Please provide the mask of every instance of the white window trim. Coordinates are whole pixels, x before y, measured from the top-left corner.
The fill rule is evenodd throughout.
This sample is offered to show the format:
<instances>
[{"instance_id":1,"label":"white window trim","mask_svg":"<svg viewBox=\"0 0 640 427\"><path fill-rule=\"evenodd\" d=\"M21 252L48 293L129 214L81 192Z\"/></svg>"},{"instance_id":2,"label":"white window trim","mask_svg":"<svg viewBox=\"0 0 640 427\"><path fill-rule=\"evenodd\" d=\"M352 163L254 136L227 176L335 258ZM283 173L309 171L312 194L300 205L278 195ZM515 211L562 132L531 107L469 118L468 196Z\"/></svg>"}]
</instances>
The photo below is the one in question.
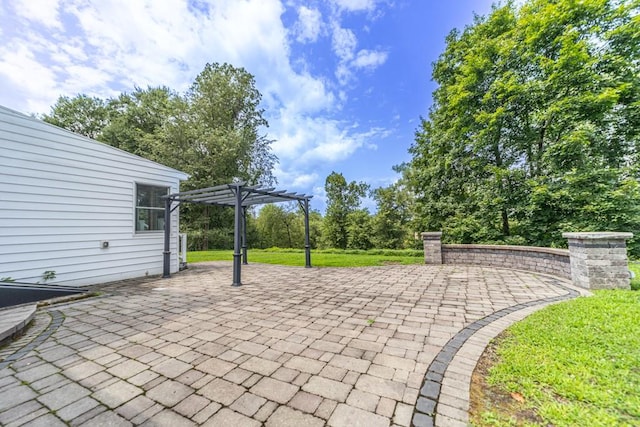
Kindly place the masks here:
<instances>
[{"instance_id":1,"label":"white window trim","mask_svg":"<svg viewBox=\"0 0 640 427\"><path fill-rule=\"evenodd\" d=\"M133 208L133 222L132 227L133 235L139 237L156 237L160 234L164 233L164 230L148 230L146 231L137 229L137 223L138 219L137 214L137 208L138 210L137 201L138 197L137 192L139 184L140 185L161 188L165 188L167 196L171 191L171 185L163 185L161 184L143 181L133 181L133 198L132 202ZM156 210L160 210L164 211L164 207L160 208L150 207L145 208Z\"/></svg>"}]
</instances>

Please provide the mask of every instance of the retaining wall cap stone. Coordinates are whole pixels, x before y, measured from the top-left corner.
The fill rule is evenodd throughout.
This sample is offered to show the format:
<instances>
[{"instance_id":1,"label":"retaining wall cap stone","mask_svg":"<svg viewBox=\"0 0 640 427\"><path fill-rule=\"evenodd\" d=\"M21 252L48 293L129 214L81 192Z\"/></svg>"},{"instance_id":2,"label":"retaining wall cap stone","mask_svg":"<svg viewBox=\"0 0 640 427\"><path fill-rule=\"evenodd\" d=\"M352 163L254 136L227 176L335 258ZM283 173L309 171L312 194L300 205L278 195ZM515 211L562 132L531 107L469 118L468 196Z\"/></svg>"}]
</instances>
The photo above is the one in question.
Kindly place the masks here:
<instances>
[{"instance_id":1,"label":"retaining wall cap stone","mask_svg":"<svg viewBox=\"0 0 640 427\"><path fill-rule=\"evenodd\" d=\"M443 233L441 232L422 232L421 235L423 239L432 238L439 238L441 237Z\"/></svg>"},{"instance_id":2,"label":"retaining wall cap stone","mask_svg":"<svg viewBox=\"0 0 640 427\"><path fill-rule=\"evenodd\" d=\"M451 249L454 250L458 249L475 250L473 249L482 250L491 250L508 252L509 251L534 252L564 256L569 256L569 250L567 249L528 246L506 245L493 245L471 244L443 244L442 246L443 250Z\"/></svg>"},{"instance_id":3,"label":"retaining wall cap stone","mask_svg":"<svg viewBox=\"0 0 640 427\"><path fill-rule=\"evenodd\" d=\"M562 237L569 239L587 239L591 240L604 239L630 239L633 237L633 233L627 232L563 232Z\"/></svg>"}]
</instances>

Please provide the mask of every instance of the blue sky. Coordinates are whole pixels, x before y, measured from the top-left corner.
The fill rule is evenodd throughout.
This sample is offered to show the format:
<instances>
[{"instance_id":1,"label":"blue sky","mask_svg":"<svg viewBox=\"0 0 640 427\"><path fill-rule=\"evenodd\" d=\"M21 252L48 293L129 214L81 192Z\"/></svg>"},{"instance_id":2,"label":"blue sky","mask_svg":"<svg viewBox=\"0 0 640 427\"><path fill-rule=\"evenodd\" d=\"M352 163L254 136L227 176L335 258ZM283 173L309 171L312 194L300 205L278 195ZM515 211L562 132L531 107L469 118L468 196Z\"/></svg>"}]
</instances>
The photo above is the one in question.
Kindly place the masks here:
<instances>
[{"instance_id":1,"label":"blue sky","mask_svg":"<svg viewBox=\"0 0 640 427\"><path fill-rule=\"evenodd\" d=\"M449 31L472 23L474 12L483 16L491 10L491 0L335 0L313 1L279 0L100 0L0 0L0 104L26 113L47 113L59 95L74 96L79 93L106 98L140 87L165 85L183 93L208 62L226 62L246 69L255 76L270 127L264 131L274 142L273 149L280 161L275 171L279 188L315 195L311 207L324 211L324 179L333 171L342 172L348 180L366 181L374 188L388 185L398 178L391 166L410 160L408 151L421 116L427 116L434 84L430 80L432 63L444 49L444 40ZM373 210L373 201L365 200L365 206Z\"/></svg>"}]
</instances>

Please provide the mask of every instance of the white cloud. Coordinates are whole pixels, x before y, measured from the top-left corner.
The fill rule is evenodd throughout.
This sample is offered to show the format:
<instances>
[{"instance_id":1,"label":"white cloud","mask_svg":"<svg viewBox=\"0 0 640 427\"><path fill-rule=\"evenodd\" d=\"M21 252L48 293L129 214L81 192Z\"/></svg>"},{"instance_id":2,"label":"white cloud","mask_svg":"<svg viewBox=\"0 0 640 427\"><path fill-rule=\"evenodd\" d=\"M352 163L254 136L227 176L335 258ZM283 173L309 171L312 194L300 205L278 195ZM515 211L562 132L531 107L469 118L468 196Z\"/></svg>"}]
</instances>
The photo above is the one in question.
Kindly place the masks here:
<instances>
[{"instance_id":1,"label":"white cloud","mask_svg":"<svg viewBox=\"0 0 640 427\"><path fill-rule=\"evenodd\" d=\"M377 67L383 64L386 60L388 55L386 52L378 51L374 51L363 49L358 52L355 59L352 62L352 66L355 68L359 68L372 69Z\"/></svg>"},{"instance_id":2,"label":"white cloud","mask_svg":"<svg viewBox=\"0 0 640 427\"><path fill-rule=\"evenodd\" d=\"M337 57L342 61L346 61L352 59L357 45L357 39L354 33L350 29L342 28L336 23L334 23L332 33L332 48Z\"/></svg>"},{"instance_id":3,"label":"white cloud","mask_svg":"<svg viewBox=\"0 0 640 427\"><path fill-rule=\"evenodd\" d=\"M333 4L335 4L339 9L344 10L351 12L364 11L370 11L374 9L376 5L376 0L332 0Z\"/></svg>"},{"instance_id":4,"label":"white cloud","mask_svg":"<svg viewBox=\"0 0 640 427\"><path fill-rule=\"evenodd\" d=\"M304 153L302 160L305 161L309 161L315 159L325 162L337 162L346 158L353 154L362 145L358 138L345 135L346 134L338 134L335 139L332 139L321 144Z\"/></svg>"},{"instance_id":5,"label":"white cloud","mask_svg":"<svg viewBox=\"0 0 640 427\"><path fill-rule=\"evenodd\" d=\"M388 136L387 130L375 128L360 132L354 131L349 124L338 120L318 117L299 116L294 114L290 115L287 110L283 110L282 115L275 123L273 132L279 136L273 145L274 152L283 161L296 163L298 167L330 162L338 162L346 159L360 148L377 149L376 144L370 141L375 138L382 138Z\"/></svg>"},{"instance_id":6,"label":"white cloud","mask_svg":"<svg viewBox=\"0 0 640 427\"><path fill-rule=\"evenodd\" d=\"M331 165L344 161L355 154L359 150L377 150L377 142L389 137L390 131L382 128L376 128L359 130L359 127L355 124L324 118L289 115L287 111L283 110L283 116L274 122L274 134L279 135L273 146L275 152L281 161L275 172L279 185L288 189L309 188L314 182L319 184L318 180L323 180ZM314 206L324 207L323 199L315 197ZM316 188L313 194L317 194Z\"/></svg>"},{"instance_id":7,"label":"white cloud","mask_svg":"<svg viewBox=\"0 0 640 427\"><path fill-rule=\"evenodd\" d=\"M288 190L293 191L297 191L301 189L306 192L311 193L307 190L312 187L318 179L318 174L314 172L309 173L307 172L291 171L283 170L280 166L276 166L274 173L278 180L279 185Z\"/></svg>"},{"instance_id":8,"label":"white cloud","mask_svg":"<svg viewBox=\"0 0 640 427\"><path fill-rule=\"evenodd\" d=\"M314 206L315 206L319 204L322 206L326 206L327 198L326 191L324 187L324 181L323 181L321 186L315 186L312 193Z\"/></svg>"},{"instance_id":9,"label":"white cloud","mask_svg":"<svg viewBox=\"0 0 640 427\"><path fill-rule=\"evenodd\" d=\"M352 72L347 63L340 63L337 67L335 73L335 75L340 84L345 85L348 83L352 76Z\"/></svg>"},{"instance_id":10,"label":"white cloud","mask_svg":"<svg viewBox=\"0 0 640 427\"><path fill-rule=\"evenodd\" d=\"M0 74L5 76L3 85L11 86L19 89L19 96L22 96L29 111L47 111L51 104L50 100L55 100L58 94L55 88L57 78L55 72L49 67L39 62L32 51L22 44L9 44L0 46ZM10 87L2 88L2 93L9 93Z\"/></svg>"},{"instance_id":11,"label":"white cloud","mask_svg":"<svg viewBox=\"0 0 640 427\"><path fill-rule=\"evenodd\" d=\"M312 185L317 181L318 177L317 173L312 173L308 174L304 174L296 176L292 184L293 188L307 188Z\"/></svg>"},{"instance_id":12,"label":"white cloud","mask_svg":"<svg viewBox=\"0 0 640 427\"><path fill-rule=\"evenodd\" d=\"M29 0L25 1L18 1L11 3L17 15L47 27L61 29L63 24L60 21L58 9L59 7L59 0Z\"/></svg>"},{"instance_id":13,"label":"white cloud","mask_svg":"<svg viewBox=\"0 0 640 427\"><path fill-rule=\"evenodd\" d=\"M320 11L316 9L312 9L302 6L298 10L298 21L295 26L295 31L297 34L296 40L301 43L316 42L322 30L322 15Z\"/></svg>"},{"instance_id":14,"label":"white cloud","mask_svg":"<svg viewBox=\"0 0 640 427\"><path fill-rule=\"evenodd\" d=\"M366 70L371 71L385 63L388 57L388 53L381 50L373 50L363 49L354 54L357 42L355 38L351 39L345 35L345 29L334 30L334 40L336 40L335 35L337 31L339 43L334 46L335 53L340 59L335 71L335 77L341 85L346 85L354 79L355 70Z\"/></svg>"},{"instance_id":15,"label":"white cloud","mask_svg":"<svg viewBox=\"0 0 640 427\"><path fill-rule=\"evenodd\" d=\"M372 70L385 63L388 56L387 52L379 50L362 49L356 52L358 41L356 34L350 29L342 27L340 23L340 15L339 13L331 17L332 50L338 58L338 62L334 74L340 85L344 86L350 83L354 78L354 72L361 69ZM375 6L375 2L370 2L372 8Z\"/></svg>"}]
</instances>

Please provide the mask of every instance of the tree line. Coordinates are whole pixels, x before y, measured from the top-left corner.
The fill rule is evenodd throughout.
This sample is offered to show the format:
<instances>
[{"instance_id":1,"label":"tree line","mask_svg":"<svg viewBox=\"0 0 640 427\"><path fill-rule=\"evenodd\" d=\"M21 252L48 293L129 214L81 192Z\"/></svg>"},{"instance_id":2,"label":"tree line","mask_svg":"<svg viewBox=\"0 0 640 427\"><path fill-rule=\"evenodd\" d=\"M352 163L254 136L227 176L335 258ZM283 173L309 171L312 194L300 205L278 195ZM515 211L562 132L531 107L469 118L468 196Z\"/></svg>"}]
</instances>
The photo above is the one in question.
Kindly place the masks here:
<instances>
[{"instance_id":1,"label":"tree line","mask_svg":"<svg viewBox=\"0 0 640 427\"><path fill-rule=\"evenodd\" d=\"M325 179L327 206L324 216L314 210L310 215L311 237L313 247L350 248L407 248L419 245L414 232L443 230L445 241L463 243L494 243L563 247L562 231L630 231L640 235L640 0L530 0L493 5L491 13L448 35L445 48L433 67L432 78L437 84L431 108L417 129L409 163L394 168L402 177L389 187L373 189L365 182L348 182L341 173L334 172ZM46 121L189 173L192 177L181 187L186 190L216 185L239 179L254 184L275 182L272 172L277 159L271 151L271 141L259 131L267 126L253 77L246 70L226 64L208 64L186 93L180 94L166 87L139 89L106 100L82 95L58 98ZM248 244L260 247L304 245L302 214L295 204L267 206L253 212L248 221ZM186 205L181 209L183 231L189 232L192 249L231 247L233 217L229 209ZM365 195L377 203L374 215L361 206ZM640 256L640 238L634 238L628 246L632 256Z\"/></svg>"},{"instance_id":2,"label":"tree line","mask_svg":"<svg viewBox=\"0 0 640 427\"><path fill-rule=\"evenodd\" d=\"M410 200L407 188L399 181L387 187L382 187L371 190L367 183L354 181L348 182L341 173L333 172L326 178L325 187L327 203L326 211L324 217L317 211L310 212L310 243L313 248L359 249L364 250L375 248L384 249L397 249L414 248L421 245L412 230ZM258 248L281 247L304 247L304 215L297 204L267 205L261 208L248 222L248 242ZM376 204L376 212L372 213L367 209L362 207L362 199L367 196L372 197Z\"/></svg>"}]
</instances>

